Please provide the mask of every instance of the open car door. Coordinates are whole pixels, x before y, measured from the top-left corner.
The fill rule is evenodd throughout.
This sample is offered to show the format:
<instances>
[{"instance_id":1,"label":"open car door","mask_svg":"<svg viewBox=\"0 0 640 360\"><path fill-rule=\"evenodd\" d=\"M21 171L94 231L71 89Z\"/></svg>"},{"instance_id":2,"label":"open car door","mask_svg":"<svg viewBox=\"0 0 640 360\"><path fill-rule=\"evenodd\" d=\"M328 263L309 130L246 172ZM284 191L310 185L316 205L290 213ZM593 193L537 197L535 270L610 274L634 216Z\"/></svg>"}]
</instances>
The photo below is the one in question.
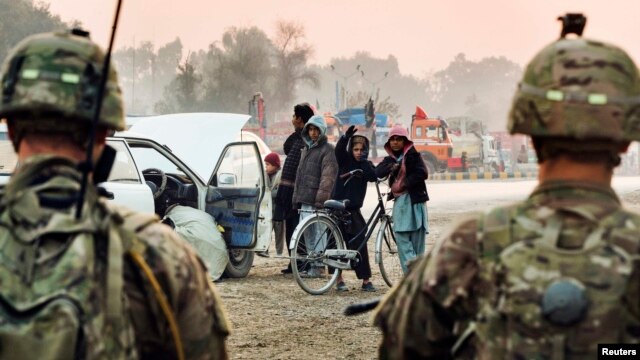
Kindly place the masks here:
<instances>
[{"instance_id":1,"label":"open car door","mask_svg":"<svg viewBox=\"0 0 640 360\"><path fill-rule=\"evenodd\" d=\"M266 190L265 174L263 165L257 145L253 142L235 142L227 145L224 149L209 181L206 199L206 212L213 216L218 224L224 228L223 236L229 249L263 251L268 248L271 238L271 194L265 194ZM241 251L236 254L240 257L234 260L234 253L230 253L230 262L243 261L246 251Z\"/></svg>"},{"instance_id":2,"label":"open car door","mask_svg":"<svg viewBox=\"0 0 640 360\"><path fill-rule=\"evenodd\" d=\"M129 147L124 139L114 138L107 138L107 143L117 151L115 160L107 181L98 185L105 190L103 194L108 199L137 211L152 213L154 212L154 206L153 195L150 188L145 182L144 178L141 171L137 166L133 158Z\"/></svg>"}]
</instances>

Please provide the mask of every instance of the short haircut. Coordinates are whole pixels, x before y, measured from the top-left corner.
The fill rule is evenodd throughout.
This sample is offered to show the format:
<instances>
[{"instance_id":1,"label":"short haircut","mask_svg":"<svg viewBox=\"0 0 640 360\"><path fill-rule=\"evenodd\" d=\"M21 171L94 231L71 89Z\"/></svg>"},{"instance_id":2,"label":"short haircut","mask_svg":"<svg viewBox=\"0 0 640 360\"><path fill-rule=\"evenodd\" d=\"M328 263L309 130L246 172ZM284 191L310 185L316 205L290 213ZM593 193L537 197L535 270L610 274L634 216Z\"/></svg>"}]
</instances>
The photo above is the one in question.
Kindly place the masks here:
<instances>
[{"instance_id":1,"label":"short haircut","mask_svg":"<svg viewBox=\"0 0 640 360\"><path fill-rule=\"evenodd\" d=\"M12 131L12 142L15 150L18 151L20 142L27 136L39 139L38 141L46 141L50 137L54 142L70 142L81 149L86 150L88 145L90 123L79 119L51 117L44 117L37 119L31 116L16 118L9 118L7 123ZM98 125L95 132L107 131L104 126Z\"/></svg>"},{"instance_id":2,"label":"short haircut","mask_svg":"<svg viewBox=\"0 0 640 360\"><path fill-rule=\"evenodd\" d=\"M619 149L622 145L607 141L591 141L561 138L546 138L533 136L532 141L538 160L539 164L546 160L557 158L561 156L565 156L575 162L587 164L604 164L611 170L621 164L621 158L619 154Z\"/></svg>"},{"instance_id":3,"label":"short haircut","mask_svg":"<svg viewBox=\"0 0 640 360\"><path fill-rule=\"evenodd\" d=\"M306 124L309 119L314 115L314 113L311 107L308 103L300 103L302 104L295 105L294 108L294 114L298 117L302 119L303 123L305 123Z\"/></svg>"}]
</instances>

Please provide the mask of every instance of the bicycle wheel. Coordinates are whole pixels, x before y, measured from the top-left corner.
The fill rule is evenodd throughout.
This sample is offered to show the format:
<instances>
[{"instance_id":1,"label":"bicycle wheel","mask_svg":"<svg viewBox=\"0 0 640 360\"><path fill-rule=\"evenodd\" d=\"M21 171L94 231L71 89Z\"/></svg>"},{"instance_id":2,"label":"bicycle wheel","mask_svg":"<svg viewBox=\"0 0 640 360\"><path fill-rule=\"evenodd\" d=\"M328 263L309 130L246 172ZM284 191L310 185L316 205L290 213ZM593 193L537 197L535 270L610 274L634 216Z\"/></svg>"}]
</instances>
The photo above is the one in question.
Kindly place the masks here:
<instances>
[{"instance_id":1,"label":"bicycle wheel","mask_svg":"<svg viewBox=\"0 0 640 360\"><path fill-rule=\"evenodd\" d=\"M382 221L376 239L375 259L379 266L382 277L388 286L391 287L396 283L400 281L404 275L401 265L399 255L390 217L385 217Z\"/></svg>"},{"instance_id":2,"label":"bicycle wheel","mask_svg":"<svg viewBox=\"0 0 640 360\"><path fill-rule=\"evenodd\" d=\"M323 263L326 249L345 249L344 243L340 231L331 218L323 214L315 214L303 220L296 228L292 237L294 241L294 247L292 251L291 265L294 278L300 287L309 294L318 295L325 293L334 285L341 271L340 269L328 267Z\"/></svg>"}]
</instances>

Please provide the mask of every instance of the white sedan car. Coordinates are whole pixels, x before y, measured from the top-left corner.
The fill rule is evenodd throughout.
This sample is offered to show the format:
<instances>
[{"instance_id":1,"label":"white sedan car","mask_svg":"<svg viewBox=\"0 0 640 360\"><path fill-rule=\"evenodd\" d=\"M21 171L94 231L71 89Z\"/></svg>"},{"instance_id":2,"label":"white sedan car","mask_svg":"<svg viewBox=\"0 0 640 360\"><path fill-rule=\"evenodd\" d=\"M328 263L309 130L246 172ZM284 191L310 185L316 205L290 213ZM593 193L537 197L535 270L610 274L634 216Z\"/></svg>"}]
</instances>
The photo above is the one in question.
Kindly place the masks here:
<instances>
[{"instance_id":1,"label":"white sedan car","mask_svg":"<svg viewBox=\"0 0 640 360\"><path fill-rule=\"evenodd\" d=\"M98 185L104 189L103 194L109 199L135 210L145 212L154 212L154 204L153 195L150 186L146 183L140 168L138 168L125 139L120 137L117 138L111 137L107 139L107 143L117 151L115 161L107 181ZM0 124L0 184L6 184L17 165L17 156L8 137L6 124Z\"/></svg>"},{"instance_id":2,"label":"white sedan car","mask_svg":"<svg viewBox=\"0 0 640 360\"><path fill-rule=\"evenodd\" d=\"M240 131L250 116L237 114L207 113L186 113L137 118L134 125L126 132L117 133L108 139L108 143L118 151L112 170L107 182L100 184L106 196L111 200L140 211L153 211L162 217L170 206L177 204L190 207L204 211L213 217L218 225L224 229L223 236L229 252L229 262L224 273L231 277L245 277L253 264L254 252L267 250L271 239L271 227L272 207L270 194L266 193L266 176L262 160L269 148L253 134ZM13 152L3 149L2 155L7 157L0 166L0 173L9 175L16 163L8 154ZM6 129L0 128L0 140L3 132L6 140ZM1 141L10 150L10 144L7 140Z\"/></svg>"}]
</instances>

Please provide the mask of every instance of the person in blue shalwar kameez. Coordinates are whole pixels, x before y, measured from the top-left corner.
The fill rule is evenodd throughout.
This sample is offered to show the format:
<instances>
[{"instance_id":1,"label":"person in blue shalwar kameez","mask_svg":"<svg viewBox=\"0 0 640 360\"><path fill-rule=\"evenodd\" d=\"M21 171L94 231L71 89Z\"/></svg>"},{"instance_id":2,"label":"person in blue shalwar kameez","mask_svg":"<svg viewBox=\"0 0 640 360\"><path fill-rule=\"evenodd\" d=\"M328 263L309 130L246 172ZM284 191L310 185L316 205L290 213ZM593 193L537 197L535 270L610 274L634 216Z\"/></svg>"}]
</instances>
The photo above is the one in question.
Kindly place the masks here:
<instances>
[{"instance_id":1,"label":"person in blue shalwar kameez","mask_svg":"<svg viewBox=\"0 0 640 360\"><path fill-rule=\"evenodd\" d=\"M391 187L390 198L395 199L393 210L393 226L402 268L405 273L407 272L407 263L413 259L423 254L425 250L425 238L428 233L428 217L426 203L429 199L425 182L428 177L428 173L422 158L415 148L406 129L400 125L396 125L389 131L389 138L384 147L388 154L376 168L376 175L380 178L389 175L389 183Z\"/></svg>"}]
</instances>

